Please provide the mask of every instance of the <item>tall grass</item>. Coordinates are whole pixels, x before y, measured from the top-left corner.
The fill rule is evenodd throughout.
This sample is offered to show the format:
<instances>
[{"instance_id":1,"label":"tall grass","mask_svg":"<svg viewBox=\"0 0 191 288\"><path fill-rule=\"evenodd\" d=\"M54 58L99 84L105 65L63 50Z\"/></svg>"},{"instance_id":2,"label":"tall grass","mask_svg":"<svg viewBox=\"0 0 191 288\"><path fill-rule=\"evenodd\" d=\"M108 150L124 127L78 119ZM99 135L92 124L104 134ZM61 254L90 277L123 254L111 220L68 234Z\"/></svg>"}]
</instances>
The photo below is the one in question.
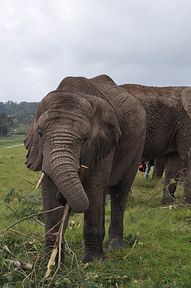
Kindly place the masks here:
<instances>
[{"instance_id":1,"label":"tall grass","mask_svg":"<svg viewBox=\"0 0 191 288\"><path fill-rule=\"evenodd\" d=\"M162 195L162 182L146 181L138 172L127 206L124 223L125 246L121 251L108 252L108 232L110 208L110 201L108 196L106 207L106 234L104 242L105 261L97 261L84 265L79 262L83 251L82 233L83 219L82 215L74 215L70 218L69 227L66 234L67 243L72 251L66 252L65 264L53 280L51 285L51 278L45 281L44 276L46 269L42 260L44 253L44 228L38 223L44 221L41 215L30 218L17 224L6 231L8 226L22 218L42 211L40 190L34 188L39 177L38 173L31 172L25 166L25 151L23 145L12 148L5 147L21 143L22 138L0 140L0 209L1 213L0 220L0 287L92 287L128 287L132 288L143 287L147 288L151 287L164 288L191 287L191 212L190 207L182 204L183 193L182 184L178 186L176 206L161 207L160 202ZM28 271L15 266L14 258L3 249L6 245L18 259L34 265L33 271Z\"/></svg>"}]
</instances>

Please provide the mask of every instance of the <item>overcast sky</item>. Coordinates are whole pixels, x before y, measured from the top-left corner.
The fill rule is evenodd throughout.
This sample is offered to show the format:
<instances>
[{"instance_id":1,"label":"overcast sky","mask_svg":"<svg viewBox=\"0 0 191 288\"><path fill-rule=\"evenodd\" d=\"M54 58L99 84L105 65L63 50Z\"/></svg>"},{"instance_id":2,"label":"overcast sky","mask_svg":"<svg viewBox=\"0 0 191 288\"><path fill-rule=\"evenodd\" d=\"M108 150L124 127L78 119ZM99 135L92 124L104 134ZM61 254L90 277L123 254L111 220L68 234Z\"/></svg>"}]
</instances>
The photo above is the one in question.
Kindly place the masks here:
<instances>
[{"instance_id":1,"label":"overcast sky","mask_svg":"<svg viewBox=\"0 0 191 288\"><path fill-rule=\"evenodd\" d=\"M191 85L191 0L83 0L0 0L0 102L13 101L40 101L47 93L56 88L61 80L68 75L77 76L93 77L99 74L107 73L117 84L128 83L137 83L149 85Z\"/></svg>"}]
</instances>

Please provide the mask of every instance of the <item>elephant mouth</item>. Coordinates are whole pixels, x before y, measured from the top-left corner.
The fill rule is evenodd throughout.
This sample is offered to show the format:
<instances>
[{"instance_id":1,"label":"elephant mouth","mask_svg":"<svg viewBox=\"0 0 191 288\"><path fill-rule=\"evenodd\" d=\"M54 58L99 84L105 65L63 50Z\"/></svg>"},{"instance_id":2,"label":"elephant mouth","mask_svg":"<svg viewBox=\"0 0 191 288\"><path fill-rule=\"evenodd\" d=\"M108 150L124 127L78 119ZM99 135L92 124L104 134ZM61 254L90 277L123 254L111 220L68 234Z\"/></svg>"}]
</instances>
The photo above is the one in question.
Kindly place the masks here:
<instances>
[{"instance_id":1,"label":"elephant mouth","mask_svg":"<svg viewBox=\"0 0 191 288\"><path fill-rule=\"evenodd\" d=\"M65 206L67 202L65 198L62 194L62 193L58 191L56 194L56 198L58 202L64 206L64 204ZM40 187L45 176L48 177L49 177L43 170L38 181L36 185L36 189L38 189Z\"/></svg>"},{"instance_id":2,"label":"elephant mouth","mask_svg":"<svg viewBox=\"0 0 191 288\"><path fill-rule=\"evenodd\" d=\"M81 181L82 183L86 175L87 169L88 171L88 166L81 164L78 172L79 177ZM45 171L41 170L41 174L36 186L36 188L39 188L42 182L44 177L47 176L48 178L48 176Z\"/></svg>"},{"instance_id":3,"label":"elephant mouth","mask_svg":"<svg viewBox=\"0 0 191 288\"><path fill-rule=\"evenodd\" d=\"M88 166L81 164L78 172L80 180L81 180L82 183L86 175L88 170Z\"/></svg>"}]
</instances>

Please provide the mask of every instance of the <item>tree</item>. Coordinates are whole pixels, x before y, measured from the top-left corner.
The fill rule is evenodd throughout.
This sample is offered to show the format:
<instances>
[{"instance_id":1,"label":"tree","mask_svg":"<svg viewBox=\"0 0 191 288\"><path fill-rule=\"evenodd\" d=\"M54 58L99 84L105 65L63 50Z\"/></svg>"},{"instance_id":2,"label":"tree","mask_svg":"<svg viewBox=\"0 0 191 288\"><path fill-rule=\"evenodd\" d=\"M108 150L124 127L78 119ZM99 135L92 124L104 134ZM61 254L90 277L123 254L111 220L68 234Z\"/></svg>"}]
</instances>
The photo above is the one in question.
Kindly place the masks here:
<instances>
[{"instance_id":1,"label":"tree","mask_svg":"<svg viewBox=\"0 0 191 288\"><path fill-rule=\"evenodd\" d=\"M0 136L6 136L8 133L10 129L14 127L14 122L12 118L12 117L7 116L7 114L5 113L0 113Z\"/></svg>"},{"instance_id":2,"label":"tree","mask_svg":"<svg viewBox=\"0 0 191 288\"><path fill-rule=\"evenodd\" d=\"M6 102L7 103L0 102L0 136L4 136L8 134L12 128L16 128L16 130L14 131L21 133L25 133L25 131L27 127L32 120L36 112L38 103L34 102L22 102L18 103L10 101Z\"/></svg>"}]
</instances>

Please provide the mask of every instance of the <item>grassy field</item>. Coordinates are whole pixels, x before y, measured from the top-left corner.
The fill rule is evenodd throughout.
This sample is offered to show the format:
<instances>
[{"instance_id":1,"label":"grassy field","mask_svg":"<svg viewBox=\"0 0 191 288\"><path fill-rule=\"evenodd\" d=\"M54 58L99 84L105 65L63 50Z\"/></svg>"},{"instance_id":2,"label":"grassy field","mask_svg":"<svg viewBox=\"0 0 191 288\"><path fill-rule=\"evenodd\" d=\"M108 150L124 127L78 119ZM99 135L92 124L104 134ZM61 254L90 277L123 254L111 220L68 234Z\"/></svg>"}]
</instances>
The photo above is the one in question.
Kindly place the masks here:
<instances>
[{"instance_id":1,"label":"grassy field","mask_svg":"<svg viewBox=\"0 0 191 288\"><path fill-rule=\"evenodd\" d=\"M44 252L43 248L44 228L38 221L43 221L42 214L22 221L6 230L10 225L23 218L42 211L40 189L34 189L40 174L28 170L25 166L25 151L23 146L14 146L22 143L23 138L19 137L0 140L0 220L0 287L12 288L19 287L92 287L127 287L132 288L145 287L166 288L191 287L191 207L180 204L183 194L181 183L178 188L176 205L162 208L160 204L162 183L147 181L142 178L140 172L136 178L128 203L125 216L125 238L126 246L122 250L110 253L107 248L108 242L107 232L104 243L105 261L97 261L93 263L84 265L80 263L80 256L82 252L82 215L73 215L70 220L69 227L66 234L66 240L71 250L66 252L65 264L54 279L43 280L46 270L41 261ZM16 260L22 261L33 264L33 270L25 270L21 268ZM106 209L106 230L108 232L110 206L108 197ZM17 258L6 251L6 246Z\"/></svg>"}]
</instances>

